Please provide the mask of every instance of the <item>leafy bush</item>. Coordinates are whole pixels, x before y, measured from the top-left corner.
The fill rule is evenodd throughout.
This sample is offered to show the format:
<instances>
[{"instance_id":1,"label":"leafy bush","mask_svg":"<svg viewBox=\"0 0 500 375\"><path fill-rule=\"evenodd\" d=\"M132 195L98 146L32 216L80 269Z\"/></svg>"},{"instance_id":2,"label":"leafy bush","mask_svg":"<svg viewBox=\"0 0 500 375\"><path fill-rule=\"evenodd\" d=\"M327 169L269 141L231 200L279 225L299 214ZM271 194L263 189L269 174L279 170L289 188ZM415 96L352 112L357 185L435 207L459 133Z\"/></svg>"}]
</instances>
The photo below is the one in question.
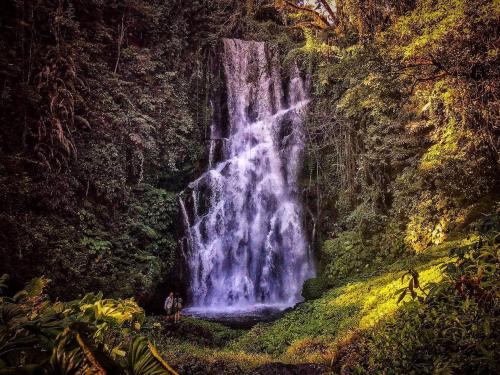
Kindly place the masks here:
<instances>
[{"instance_id":1,"label":"leafy bush","mask_svg":"<svg viewBox=\"0 0 500 375\"><path fill-rule=\"evenodd\" d=\"M419 298L405 304L403 309L392 319L382 324L365 337L360 350L367 350L369 354L364 364L363 373L374 373L383 372L396 374L409 373L429 374L444 373L470 374L475 373L484 374L497 373L500 368L500 361L497 355L500 349L500 303L499 299L500 283L500 237L490 237L481 239L473 245L456 248L451 251L452 260L442 266L445 277L442 282L430 285L426 288L428 293L424 300Z\"/></svg>"},{"instance_id":2,"label":"leafy bush","mask_svg":"<svg viewBox=\"0 0 500 375\"><path fill-rule=\"evenodd\" d=\"M345 231L340 233L337 238L331 239L325 241L321 250L321 258L324 265L324 274L330 285L338 284L339 281L353 275L358 274L371 269L373 265L382 261L381 257L374 257L372 248L369 242L364 242L359 232L355 231Z\"/></svg>"}]
</instances>

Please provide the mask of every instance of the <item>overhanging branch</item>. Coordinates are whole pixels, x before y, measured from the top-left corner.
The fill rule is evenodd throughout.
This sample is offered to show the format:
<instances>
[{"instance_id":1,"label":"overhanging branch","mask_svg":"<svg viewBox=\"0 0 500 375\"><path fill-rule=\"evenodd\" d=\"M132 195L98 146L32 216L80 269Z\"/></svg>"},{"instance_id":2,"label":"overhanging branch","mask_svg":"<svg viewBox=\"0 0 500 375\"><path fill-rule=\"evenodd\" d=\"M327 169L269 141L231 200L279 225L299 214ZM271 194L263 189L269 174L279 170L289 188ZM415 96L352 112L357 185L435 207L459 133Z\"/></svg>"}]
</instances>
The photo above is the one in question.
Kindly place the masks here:
<instances>
[{"instance_id":1,"label":"overhanging branch","mask_svg":"<svg viewBox=\"0 0 500 375\"><path fill-rule=\"evenodd\" d=\"M337 16L335 12L333 10L329 4L327 0L319 0L322 5L325 9L333 21L337 21Z\"/></svg>"},{"instance_id":2,"label":"overhanging branch","mask_svg":"<svg viewBox=\"0 0 500 375\"><path fill-rule=\"evenodd\" d=\"M309 14L313 16L318 23L319 23L321 27L326 28L330 26L330 24L327 18L321 14L314 10L306 6L301 6L287 0L283 0L282 4L283 3L287 6L291 8L300 12L304 12ZM331 7L330 10L331 12Z\"/></svg>"}]
</instances>

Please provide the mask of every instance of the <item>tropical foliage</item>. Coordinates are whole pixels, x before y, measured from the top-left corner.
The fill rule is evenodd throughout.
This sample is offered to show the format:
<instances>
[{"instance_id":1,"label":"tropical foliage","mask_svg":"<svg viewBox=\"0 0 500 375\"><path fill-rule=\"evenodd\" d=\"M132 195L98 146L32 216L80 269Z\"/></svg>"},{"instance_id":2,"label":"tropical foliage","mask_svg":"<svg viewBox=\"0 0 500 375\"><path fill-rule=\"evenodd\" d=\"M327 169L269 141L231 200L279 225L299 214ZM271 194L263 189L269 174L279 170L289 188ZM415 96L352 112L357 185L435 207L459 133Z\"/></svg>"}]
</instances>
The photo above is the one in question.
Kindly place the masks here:
<instances>
[{"instance_id":1,"label":"tropical foliage","mask_svg":"<svg viewBox=\"0 0 500 375\"><path fill-rule=\"evenodd\" d=\"M499 33L500 8L498 0L247 0L188 1L132 0L4 0L0 7L0 273L12 275L0 279L0 373L103 373L150 374L179 373L256 374L282 371L275 361L293 364L316 363L318 373L498 373L499 289L499 128ZM317 260L317 277L304 283L305 301L276 321L241 330L191 318L171 328L160 317L144 316L160 312L166 287L185 290L184 242L177 195L205 169L210 120L225 103L214 102L214 93L225 95L222 68L216 64L223 36L264 41L281 56L284 82L290 65L296 63L311 88L304 130L305 149L300 181L306 229Z\"/></svg>"},{"instance_id":2,"label":"tropical foliage","mask_svg":"<svg viewBox=\"0 0 500 375\"><path fill-rule=\"evenodd\" d=\"M339 15L347 16L336 21L338 26L314 31L303 25L306 40L303 46L290 52L293 56L302 60L304 69L313 75L313 100L307 124L308 150L303 184L310 204L310 219L315 225L315 233L326 274L333 278L359 271L361 267L377 267L377 262L394 260L413 252L423 252L430 246L439 244L456 233L470 230L469 225L483 215L494 212L498 194L498 122L498 74L497 33L499 9L495 1L422 1L414 2L337 2ZM285 8L289 17L299 10Z\"/></svg>"},{"instance_id":3,"label":"tropical foliage","mask_svg":"<svg viewBox=\"0 0 500 375\"><path fill-rule=\"evenodd\" d=\"M88 294L81 299L69 302L51 302L44 292L50 280L42 277L31 281L23 290L10 297L5 296L0 297L0 374L77 374L82 373L105 374L132 374L155 375L176 373L146 338L140 335L141 324L144 320L144 312L132 299L122 300L102 299L102 295ZM5 274L2 278L2 286L7 279Z\"/></svg>"},{"instance_id":4,"label":"tropical foliage","mask_svg":"<svg viewBox=\"0 0 500 375\"><path fill-rule=\"evenodd\" d=\"M190 101L201 83L200 70L180 69L185 59L200 60L199 52L183 48L197 34L186 31L186 20L196 9L189 8L179 14L182 2L98 1L20 1L3 1L0 16L1 135L0 140L0 211L2 272L10 273L16 285L21 285L33 277L49 273L54 281L50 286L55 295L71 299L90 290L103 290L108 296L121 297L133 295L142 300L150 300L158 284L168 277L175 280L174 263L178 260L176 234L179 230L176 195L198 162L204 116L201 112L201 103ZM73 288L64 288L67 278L74 280Z\"/></svg>"}]
</instances>

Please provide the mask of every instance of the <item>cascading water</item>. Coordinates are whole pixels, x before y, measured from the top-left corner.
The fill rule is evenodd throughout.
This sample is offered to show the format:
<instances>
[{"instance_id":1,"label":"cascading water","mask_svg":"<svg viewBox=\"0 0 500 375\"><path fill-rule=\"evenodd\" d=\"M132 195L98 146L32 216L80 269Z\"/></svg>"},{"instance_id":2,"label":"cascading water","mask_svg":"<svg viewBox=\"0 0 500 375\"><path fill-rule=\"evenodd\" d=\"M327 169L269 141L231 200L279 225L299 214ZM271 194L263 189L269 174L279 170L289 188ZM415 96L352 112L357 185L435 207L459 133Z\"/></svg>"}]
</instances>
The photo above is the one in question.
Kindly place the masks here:
<instances>
[{"instance_id":1,"label":"cascading water","mask_svg":"<svg viewBox=\"0 0 500 375\"><path fill-rule=\"evenodd\" d=\"M185 223L188 243L187 260L190 268L192 300L191 312L215 311L235 314L265 306L281 309L291 306L299 301L303 282L314 275L314 269L305 238L297 188L297 176L303 141L301 109L307 104L307 96L296 66L291 71L286 96L283 90L278 59L270 52L265 43L230 39L224 39L223 66L226 80L229 129L224 132L216 121L212 123L210 138L209 170L190 184L180 201ZM216 149L220 155L216 159Z\"/></svg>"}]
</instances>

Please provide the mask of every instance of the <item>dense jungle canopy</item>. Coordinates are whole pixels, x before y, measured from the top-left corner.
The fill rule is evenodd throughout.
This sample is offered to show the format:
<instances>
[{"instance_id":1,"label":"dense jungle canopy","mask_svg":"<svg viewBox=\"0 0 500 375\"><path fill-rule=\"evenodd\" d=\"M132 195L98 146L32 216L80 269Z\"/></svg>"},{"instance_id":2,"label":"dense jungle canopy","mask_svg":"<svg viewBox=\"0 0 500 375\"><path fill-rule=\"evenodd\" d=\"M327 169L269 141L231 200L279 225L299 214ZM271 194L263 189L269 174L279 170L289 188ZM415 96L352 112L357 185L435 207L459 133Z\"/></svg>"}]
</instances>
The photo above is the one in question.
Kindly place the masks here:
<instances>
[{"instance_id":1,"label":"dense jungle canopy","mask_svg":"<svg viewBox=\"0 0 500 375\"><path fill-rule=\"evenodd\" d=\"M500 2L496 0L108 0L2 0L0 7L0 258L0 374L493 374L500 371L500 281L499 95ZM303 283L303 301L275 320L238 328L188 316L175 326L164 322L163 303L168 290L177 289L189 302L190 280L186 258L187 242L178 195L208 167L212 124L227 104L213 100L226 90L220 60L223 38L262 42L278 58L283 82L290 82L289 70L295 64L310 93L303 121L304 147L300 160L288 160L283 164L299 162L298 188L308 246L315 259L316 276Z\"/></svg>"}]
</instances>

